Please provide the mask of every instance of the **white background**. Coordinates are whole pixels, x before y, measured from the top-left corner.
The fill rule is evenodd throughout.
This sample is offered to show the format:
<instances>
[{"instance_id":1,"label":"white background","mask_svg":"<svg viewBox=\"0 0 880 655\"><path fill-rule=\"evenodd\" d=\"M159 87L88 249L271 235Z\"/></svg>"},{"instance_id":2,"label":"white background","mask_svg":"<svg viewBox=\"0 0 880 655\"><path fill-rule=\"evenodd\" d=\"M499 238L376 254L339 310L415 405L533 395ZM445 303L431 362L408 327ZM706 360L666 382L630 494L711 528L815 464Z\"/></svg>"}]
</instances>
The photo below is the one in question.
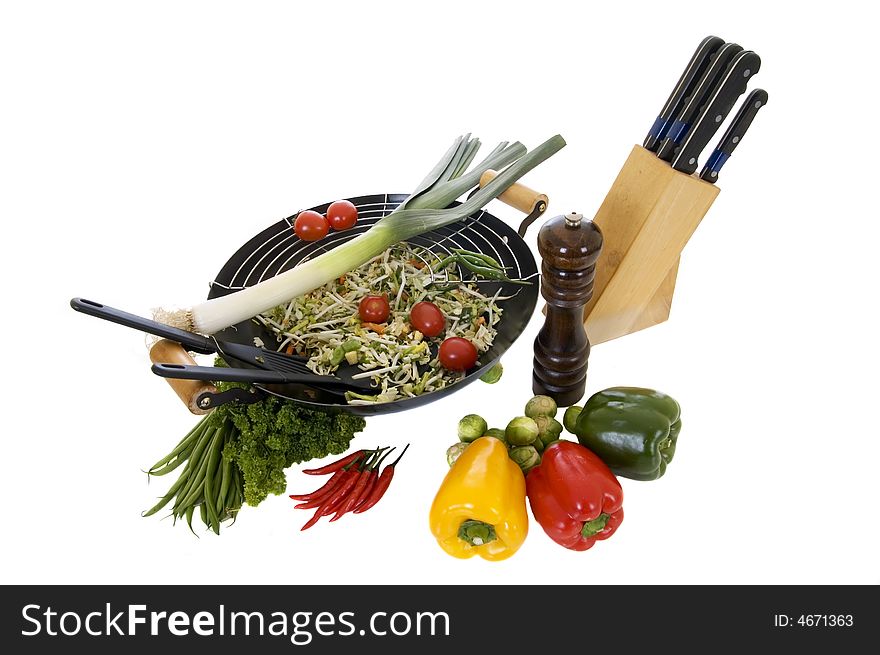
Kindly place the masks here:
<instances>
[{"instance_id":1,"label":"white background","mask_svg":"<svg viewBox=\"0 0 880 655\"><path fill-rule=\"evenodd\" d=\"M875 23L858 3L581 3L535 2L206 3L4 3L0 18L0 205L3 233L2 525L2 582L159 583L880 583L878 493L877 213ZM674 395L683 405L684 425L675 461L664 478L651 484L624 480L626 519L616 535L587 552L569 552L550 541L534 522L524 547L508 562L458 561L441 552L428 529L427 514L460 416L476 410L501 427L530 396L531 348L542 318L538 313L505 358L506 376L497 386L477 384L423 409L371 419L356 446L412 444L387 496L372 512L298 532L307 517L282 496L243 510L235 527L196 540L184 527L140 514L170 481L147 482L141 470L166 453L195 421L163 381L150 374L142 334L71 312L68 299L79 295L145 315L156 305L185 305L205 298L208 283L233 251L256 232L297 209L347 195L410 191L459 133L474 132L489 149L499 140L520 140L530 147L559 132L570 145L523 181L551 196L550 213L595 212L633 144L640 143L699 40L711 32L759 52L764 65L752 85L768 89L771 100L721 174L722 192L685 251L669 322L593 349L588 392L619 384L655 387ZM313 483L295 467L288 471L289 492L308 490ZM490 210L516 225L522 217L496 202Z\"/></svg>"}]
</instances>

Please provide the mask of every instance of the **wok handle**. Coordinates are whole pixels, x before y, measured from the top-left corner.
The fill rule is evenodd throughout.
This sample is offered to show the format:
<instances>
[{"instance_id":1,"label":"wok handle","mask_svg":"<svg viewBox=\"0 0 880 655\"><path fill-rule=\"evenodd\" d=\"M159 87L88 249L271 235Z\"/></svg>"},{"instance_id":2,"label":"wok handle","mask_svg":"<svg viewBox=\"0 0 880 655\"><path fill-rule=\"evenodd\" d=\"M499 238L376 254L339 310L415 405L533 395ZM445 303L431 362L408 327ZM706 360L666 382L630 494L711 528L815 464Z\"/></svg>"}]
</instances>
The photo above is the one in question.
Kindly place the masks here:
<instances>
[{"instance_id":1,"label":"wok handle","mask_svg":"<svg viewBox=\"0 0 880 655\"><path fill-rule=\"evenodd\" d=\"M253 383L283 384L288 381L284 374L270 370L199 366L194 364L183 364L163 362L153 363L152 369L153 373L169 380L196 380Z\"/></svg>"},{"instance_id":2,"label":"wok handle","mask_svg":"<svg viewBox=\"0 0 880 655\"><path fill-rule=\"evenodd\" d=\"M521 224L518 231L521 237L525 235L527 228L541 215L545 212L549 203L548 195L533 190L523 184L515 183L497 198L502 202L528 215ZM483 173L479 182L481 188L497 176L498 172L490 169Z\"/></svg>"},{"instance_id":3,"label":"wok handle","mask_svg":"<svg viewBox=\"0 0 880 655\"><path fill-rule=\"evenodd\" d=\"M204 393L217 393L216 387L209 382L187 379L170 379L166 380L191 413L199 415L207 414L211 409L199 407L198 398ZM185 349L178 343L163 339L156 342L150 350L150 358L153 363L173 363L179 365L196 365L195 361Z\"/></svg>"},{"instance_id":4,"label":"wok handle","mask_svg":"<svg viewBox=\"0 0 880 655\"><path fill-rule=\"evenodd\" d=\"M312 384L333 386L346 388L353 387L352 383L333 376L323 376L311 373L297 374L265 369L214 367L180 363L155 362L152 368L153 373L167 379L196 380L234 382L254 384Z\"/></svg>"},{"instance_id":5,"label":"wok handle","mask_svg":"<svg viewBox=\"0 0 880 655\"><path fill-rule=\"evenodd\" d=\"M76 311L118 324L155 335L164 339L170 339L187 346L188 349L198 353L209 354L216 352L216 346L211 338L183 330L149 319L145 318L93 301L77 297L70 300L70 306Z\"/></svg>"}]
</instances>

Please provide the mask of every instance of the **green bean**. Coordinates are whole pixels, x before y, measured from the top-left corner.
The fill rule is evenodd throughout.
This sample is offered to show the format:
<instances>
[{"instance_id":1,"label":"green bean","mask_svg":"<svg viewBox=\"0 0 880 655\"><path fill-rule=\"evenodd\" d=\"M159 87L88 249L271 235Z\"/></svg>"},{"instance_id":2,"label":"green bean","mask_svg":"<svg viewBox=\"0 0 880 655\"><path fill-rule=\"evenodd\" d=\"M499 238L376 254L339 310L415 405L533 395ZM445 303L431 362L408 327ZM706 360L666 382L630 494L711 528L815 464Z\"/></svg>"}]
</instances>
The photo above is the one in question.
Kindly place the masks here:
<instances>
[{"instance_id":1,"label":"green bean","mask_svg":"<svg viewBox=\"0 0 880 655\"><path fill-rule=\"evenodd\" d=\"M224 509L228 517L232 517L237 510L236 504L238 495L237 484L234 478L234 474L233 473L231 483L224 499L225 506Z\"/></svg>"},{"instance_id":2,"label":"green bean","mask_svg":"<svg viewBox=\"0 0 880 655\"><path fill-rule=\"evenodd\" d=\"M199 505L200 509L200 517L202 521L205 526L209 526L207 512L207 507L204 502Z\"/></svg>"},{"instance_id":3,"label":"green bean","mask_svg":"<svg viewBox=\"0 0 880 655\"><path fill-rule=\"evenodd\" d=\"M162 467L183 452L191 443L195 443L198 437L198 433L205 429L205 421L203 418L178 444L170 453L150 467L151 472L155 469Z\"/></svg>"},{"instance_id":4,"label":"green bean","mask_svg":"<svg viewBox=\"0 0 880 655\"><path fill-rule=\"evenodd\" d=\"M190 472L188 473L196 472L201 463L203 454L211 440L215 431L209 428L204 430L198 442L189 457L185 473Z\"/></svg>"},{"instance_id":5,"label":"green bean","mask_svg":"<svg viewBox=\"0 0 880 655\"><path fill-rule=\"evenodd\" d=\"M194 506L190 506L186 511L186 516L187 524L192 533L197 536L195 532L192 527L192 521L194 513Z\"/></svg>"},{"instance_id":6,"label":"green bean","mask_svg":"<svg viewBox=\"0 0 880 655\"><path fill-rule=\"evenodd\" d=\"M186 486L180 492L174 505L174 510L181 512L186 510L187 505L193 504L198 497L199 490L204 479L204 475L208 465L208 454L207 449L222 428L206 429L203 435L190 458L184 473L188 478Z\"/></svg>"},{"instance_id":7,"label":"green bean","mask_svg":"<svg viewBox=\"0 0 880 655\"><path fill-rule=\"evenodd\" d=\"M210 501L214 506L215 511L219 517L222 512L222 505L223 497L219 492L222 482L222 476L224 465L223 459L221 455L211 485L212 493Z\"/></svg>"},{"instance_id":8,"label":"green bean","mask_svg":"<svg viewBox=\"0 0 880 655\"><path fill-rule=\"evenodd\" d=\"M210 457L206 456L202 458L201 465L185 491L179 495L180 500L175 505L175 510L184 508L195 501L203 490L203 486Z\"/></svg>"},{"instance_id":9,"label":"green bean","mask_svg":"<svg viewBox=\"0 0 880 655\"><path fill-rule=\"evenodd\" d=\"M244 503L244 499L243 495L244 489L243 483L241 479L241 473L237 466L234 470L235 478L235 484L233 485L234 493L234 499L232 505L236 513L240 510Z\"/></svg>"},{"instance_id":10,"label":"green bean","mask_svg":"<svg viewBox=\"0 0 880 655\"><path fill-rule=\"evenodd\" d=\"M198 485L203 476L203 471L207 464L207 458L203 457L199 460L191 459L191 465L185 473L188 479L186 484L179 493L174 507L182 506L182 501L190 495L190 494Z\"/></svg>"},{"instance_id":11,"label":"green bean","mask_svg":"<svg viewBox=\"0 0 880 655\"><path fill-rule=\"evenodd\" d=\"M153 476L162 476L167 474L178 468L182 464L188 461L193 450L194 446L191 446L178 455L176 459L166 464L159 469L151 469L148 471L148 475Z\"/></svg>"},{"instance_id":12,"label":"green bean","mask_svg":"<svg viewBox=\"0 0 880 655\"><path fill-rule=\"evenodd\" d=\"M224 458L222 466L222 474L219 491L217 499L217 512L223 512L225 503L232 480L232 462Z\"/></svg>"},{"instance_id":13,"label":"green bean","mask_svg":"<svg viewBox=\"0 0 880 655\"><path fill-rule=\"evenodd\" d=\"M183 484L185 479L182 475L172 486L168 491L153 508L142 514L142 516L146 517L156 513L166 505L172 499Z\"/></svg>"},{"instance_id":14,"label":"green bean","mask_svg":"<svg viewBox=\"0 0 880 655\"><path fill-rule=\"evenodd\" d=\"M204 483L204 495L208 516L211 523L210 527L213 529L216 534L219 534L219 519L216 507L216 502L214 494L214 478L218 464L218 460L224 435L219 428L213 441L210 449Z\"/></svg>"}]
</instances>

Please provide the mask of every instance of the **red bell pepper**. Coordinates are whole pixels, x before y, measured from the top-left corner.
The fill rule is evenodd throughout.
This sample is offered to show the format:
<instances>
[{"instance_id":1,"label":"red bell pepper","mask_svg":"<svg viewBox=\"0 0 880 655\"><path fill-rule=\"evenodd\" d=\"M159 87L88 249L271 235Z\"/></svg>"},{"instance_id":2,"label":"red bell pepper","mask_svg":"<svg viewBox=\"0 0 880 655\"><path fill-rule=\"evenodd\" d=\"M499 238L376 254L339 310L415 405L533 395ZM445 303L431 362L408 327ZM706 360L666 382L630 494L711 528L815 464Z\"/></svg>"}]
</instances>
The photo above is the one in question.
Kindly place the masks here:
<instances>
[{"instance_id":1,"label":"red bell pepper","mask_svg":"<svg viewBox=\"0 0 880 655\"><path fill-rule=\"evenodd\" d=\"M558 441L549 445L544 451L541 464L530 471L526 478L527 493L533 515L549 537L564 547L578 551L590 549L597 540L607 539L615 532L623 519L623 491L616 477L600 458L585 447L569 441Z\"/></svg>"}]
</instances>

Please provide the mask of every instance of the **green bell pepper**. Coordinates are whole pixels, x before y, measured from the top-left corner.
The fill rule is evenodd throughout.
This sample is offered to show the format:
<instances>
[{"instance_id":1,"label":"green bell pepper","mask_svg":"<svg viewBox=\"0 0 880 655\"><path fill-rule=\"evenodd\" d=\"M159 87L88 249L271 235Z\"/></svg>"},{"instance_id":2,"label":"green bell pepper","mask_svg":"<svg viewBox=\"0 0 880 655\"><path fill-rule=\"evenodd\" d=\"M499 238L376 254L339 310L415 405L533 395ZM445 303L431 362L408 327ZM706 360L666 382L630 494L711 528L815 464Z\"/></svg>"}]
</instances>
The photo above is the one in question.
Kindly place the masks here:
<instances>
[{"instance_id":1,"label":"green bell pepper","mask_svg":"<svg viewBox=\"0 0 880 655\"><path fill-rule=\"evenodd\" d=\"M590 397L577 418L575 433L579 442L600 457L616 475L644 481L657 479L663 475L673 458L681 425L679 404L671 397L655 390L635 387L613 387L599 392Z\"/></svg>"}]
</instances>

